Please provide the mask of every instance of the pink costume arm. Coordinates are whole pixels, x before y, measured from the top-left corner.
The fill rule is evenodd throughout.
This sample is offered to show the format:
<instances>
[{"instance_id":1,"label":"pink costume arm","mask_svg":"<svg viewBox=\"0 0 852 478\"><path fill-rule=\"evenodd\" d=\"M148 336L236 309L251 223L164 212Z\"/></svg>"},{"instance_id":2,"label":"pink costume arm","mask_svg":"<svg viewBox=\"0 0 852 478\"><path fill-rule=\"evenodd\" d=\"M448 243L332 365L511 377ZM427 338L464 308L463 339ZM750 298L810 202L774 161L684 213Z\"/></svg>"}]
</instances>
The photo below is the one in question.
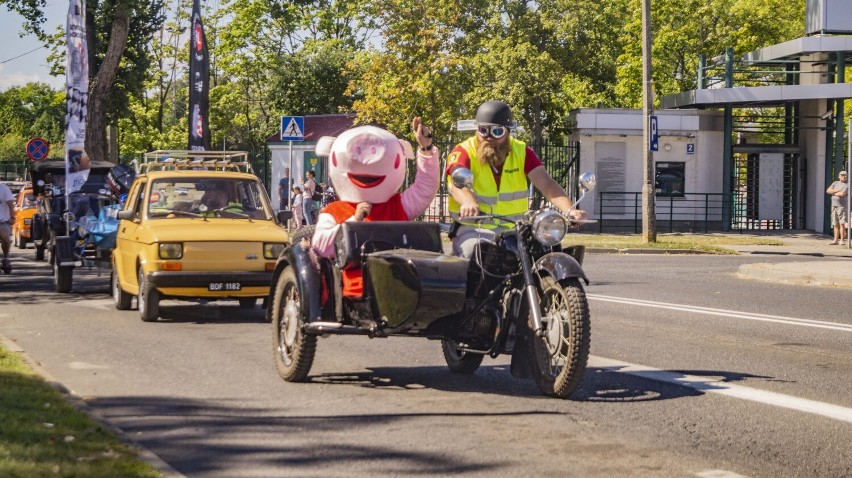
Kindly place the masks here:
<instances>
[{"instance_id":1,"label":"pink costume arm","mask_svg":"<svg viewBox=\"0 0 852 478\"><path fill-rule=\"evenodd\" d=\"M331 214L325 213L320 213L317 220L315 231L311 243L312 247L319 256L329 258L335 257L335 237L340 226ZM354 217L351 217L347 220L354 221Z\"/></svg>"},{"instance_id":2,"label":"pink costume arm","mask_svg":"<svg viewBox=\"0 0 852 478\"><path fill-rule=\"evenodd\" d=\"M425 152L418 149L417 156L417 171L415 180L413 184L401 194L401 198L403 207L409 220L411 220L422 214L429 206L435 197L438 190L439 182L439 153L436 147L433 147L431 151Z\"/></svg>"}]
</instances>

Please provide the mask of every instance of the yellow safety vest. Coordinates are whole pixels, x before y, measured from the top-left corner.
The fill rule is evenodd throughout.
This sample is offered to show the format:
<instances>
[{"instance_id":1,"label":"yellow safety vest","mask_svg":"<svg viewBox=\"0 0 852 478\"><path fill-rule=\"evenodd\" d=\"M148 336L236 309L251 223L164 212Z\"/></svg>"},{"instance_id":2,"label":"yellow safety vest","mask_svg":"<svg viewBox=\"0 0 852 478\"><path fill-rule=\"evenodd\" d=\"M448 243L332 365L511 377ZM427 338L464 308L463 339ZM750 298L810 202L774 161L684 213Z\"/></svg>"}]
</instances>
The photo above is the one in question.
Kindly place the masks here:
<instances>
[{"instance_id":1,"label":"yellow safety vest","mask_svg":"<svg viewBox=\"0 0 852 478\"><path fill-rule=\"evenodd\" d=\"M473 188L478 205L483 212L508 217L514 220L518 219L528 211L529 206L527 177L524 170L526 153L526 143L510 137L510 152L503 165L500 187L498 188L490 165L481 163L478 159L476 148L477 138L473 136L465 141L460 145L467 153L470 159L470 168L474 176ZM450 194L448 206L451 217L459 219L460 204ZM482 224L483 228L496 228L496 225ZM448 184L452 181L448 176Z\"/></svg>"}]
</instances>

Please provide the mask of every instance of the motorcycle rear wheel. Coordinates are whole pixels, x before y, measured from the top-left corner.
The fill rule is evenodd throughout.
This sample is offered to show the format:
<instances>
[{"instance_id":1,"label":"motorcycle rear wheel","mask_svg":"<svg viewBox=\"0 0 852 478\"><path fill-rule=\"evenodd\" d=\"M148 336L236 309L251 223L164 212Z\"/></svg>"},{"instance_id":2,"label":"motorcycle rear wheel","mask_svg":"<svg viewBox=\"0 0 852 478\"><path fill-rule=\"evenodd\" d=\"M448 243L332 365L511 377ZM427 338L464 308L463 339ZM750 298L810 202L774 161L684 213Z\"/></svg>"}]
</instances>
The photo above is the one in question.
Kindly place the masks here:
<instances>
[{"instance_id":1,"label":"motorcycle rear wheel","mask_svg":"<svg viewBox=\"0 0 852 478\"><path fill-rule=\"evenodd\" d=\"M459 350L456 341L446 340L441 340L443 353L446 363L451 371L460 374L473 374L480 366L484 356L480 354L471 353Z\"/></svg>"},{"instance_id":2,"label":"motorcycle rear wheel","mask_svg":"<svg viewBox=\"0 0 852 478\"><path fill-rule=\"evenodd\" d=\"M288 265L282 272L275 283L275 290L271 307L271 314L273 326L273 351L277 370L280 377L286 381L292 382L305 381L309 372L315 355L317 336L305 334L302 329L305 321L301 310L300 295L298 285L293 267Z\"/></svg>"},{"instance_id":3,"label":"motorcycle rear wheel","mask_svg":"<svg viewBox=\"0 0 852 478\"><path fill-rule=\"evenodd\" d=\"M590 349L590 315L587 301L583 288L577 278L570 278L557 282L549 277L543 277L541 302L542 324L545 334L541 337L531 337L531 363L535 380L543 394L559 398L567 398L576 390L582 381Z\"/></svg>"}]
</instances>

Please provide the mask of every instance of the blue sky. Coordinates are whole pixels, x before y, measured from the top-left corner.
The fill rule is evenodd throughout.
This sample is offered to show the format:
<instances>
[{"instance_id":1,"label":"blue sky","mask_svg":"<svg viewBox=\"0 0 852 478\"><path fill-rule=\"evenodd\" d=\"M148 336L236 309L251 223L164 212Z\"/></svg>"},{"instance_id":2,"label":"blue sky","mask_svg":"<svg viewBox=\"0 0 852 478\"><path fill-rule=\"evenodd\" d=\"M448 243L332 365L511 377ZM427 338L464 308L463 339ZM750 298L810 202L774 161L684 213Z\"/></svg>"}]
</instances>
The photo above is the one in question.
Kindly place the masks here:
<instances>
[{"instance_id":1,"label":"blue sky","mask_svg":"<svg viewBox=\"0 0 852 478\"><path fill-rule=\"evenodd\" d=\"M43 48L16 59L10 59L42 46L32 34L21 38L23 18L16 13L9 12L4 6L0 6L0 62L5 62L0 65L0 90L4 90L12 86L20 86L30 82L38 81L49 84L52 88L64 88L65 77L50 77L47 62L48 50ZM69 1L55 0L47 0L45 9L46 21L43 27L45 31L50 33L54 32L57 26L65 24Z\"/></svg>"}]
</instances>

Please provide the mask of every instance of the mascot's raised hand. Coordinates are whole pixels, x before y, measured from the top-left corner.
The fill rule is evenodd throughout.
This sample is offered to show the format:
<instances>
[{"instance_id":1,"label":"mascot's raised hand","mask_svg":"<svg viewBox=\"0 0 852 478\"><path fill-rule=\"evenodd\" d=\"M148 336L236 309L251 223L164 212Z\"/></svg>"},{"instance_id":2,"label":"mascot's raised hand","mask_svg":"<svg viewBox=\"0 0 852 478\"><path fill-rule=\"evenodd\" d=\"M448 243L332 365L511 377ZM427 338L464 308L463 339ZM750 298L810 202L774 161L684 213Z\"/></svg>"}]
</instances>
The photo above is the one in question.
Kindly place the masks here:
<instances>
[{"instance_id":1,"label":"mascot's raised hand","mask_svg":"<svg viewBox=\"0 0 852 478\"><path fill-rule=\"evenodd\" d=\"M347 221L404 221L413 219L422 214L434 199L439 185L439 154L432 144L432 133L417 116L412 122L413 133L418 143L417 159L417 171L414 183L406 191L399 192L405 177L407 160L416 158L410 143L381 128L373 126L360 126L348 130L337 137L323 137L317 142L316 153L320 156L327 156L329 176L339 200L328 204L320 213L311 245L320 256L334 257L334 239L340 223ZM360 297L362 292L361 270L344 271L344 295L350 297Z\"/></svg>"}]
</instances>

